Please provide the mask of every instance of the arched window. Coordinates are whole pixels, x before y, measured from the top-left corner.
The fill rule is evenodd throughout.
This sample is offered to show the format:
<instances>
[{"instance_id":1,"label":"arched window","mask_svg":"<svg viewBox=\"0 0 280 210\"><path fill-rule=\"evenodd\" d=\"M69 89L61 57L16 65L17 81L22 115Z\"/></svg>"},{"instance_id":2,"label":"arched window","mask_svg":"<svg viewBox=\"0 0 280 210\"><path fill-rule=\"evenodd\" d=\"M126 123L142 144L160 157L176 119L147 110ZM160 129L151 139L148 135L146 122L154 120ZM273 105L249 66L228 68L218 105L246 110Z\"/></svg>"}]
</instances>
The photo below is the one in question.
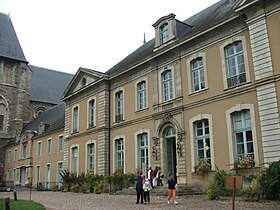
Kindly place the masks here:
<instances>
[{"instance_id":1,"label":"arched window","mask_svg":"<svg viewBox=\"0 0 280 210\"><path fill-rule=\"evenodd\" d=\"M168 24L167 23L163 24L160 28L160 44L163 44L167 42L169 37L168 32Z\"/></svg>"}]
</instances>

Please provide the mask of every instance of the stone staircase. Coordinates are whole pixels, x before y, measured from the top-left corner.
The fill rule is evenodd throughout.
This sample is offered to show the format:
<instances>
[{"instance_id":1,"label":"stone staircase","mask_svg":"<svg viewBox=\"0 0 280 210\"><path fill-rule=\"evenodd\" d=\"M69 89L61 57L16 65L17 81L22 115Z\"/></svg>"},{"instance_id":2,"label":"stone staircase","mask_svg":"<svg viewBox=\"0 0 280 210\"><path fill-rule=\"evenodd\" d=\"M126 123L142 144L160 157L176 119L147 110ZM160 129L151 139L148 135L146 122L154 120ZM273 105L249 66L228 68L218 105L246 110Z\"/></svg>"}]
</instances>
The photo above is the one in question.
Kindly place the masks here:
<instances>
[{"instance_id":1,"label":"stone staircase","mask_svg":"<svg viewBox=\"0 0 280 210\"><path fill-rule=\"evenodd\" d=\"M204 190L200 188L191 187L187 186L178 186L177 189L177 194L178 196L189 195L200 195L204 193ZM158 196L167 196L168 194L168 190L167 186L157 186L150 191L150 195L153 196L153 195ZM135 187L130 187L130 188L117 191L115 193L111 193L111 194L122 195L136 195L136 192Z\"/></svg>"}]
</instances>

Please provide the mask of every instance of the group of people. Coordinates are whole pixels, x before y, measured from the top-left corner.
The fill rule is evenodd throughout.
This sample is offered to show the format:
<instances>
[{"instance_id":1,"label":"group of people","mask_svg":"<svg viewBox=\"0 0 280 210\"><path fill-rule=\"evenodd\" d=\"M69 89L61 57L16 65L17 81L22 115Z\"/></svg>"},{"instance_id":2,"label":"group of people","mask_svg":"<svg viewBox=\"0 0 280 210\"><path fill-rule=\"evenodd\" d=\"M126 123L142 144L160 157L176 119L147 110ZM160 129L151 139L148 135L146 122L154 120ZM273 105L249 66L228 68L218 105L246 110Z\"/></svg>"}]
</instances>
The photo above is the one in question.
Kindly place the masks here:
<instances>
[{"instance_id":1,"label":"group of people","mask_svg":"<svg viewBox=\"0 0 280 210\"><path fill-rule=\"evenodd\" d=\"M141 201L141 204L149 204L150 202L150 191L156 186L163 186L162 179L164 177L161 173L161 169L160 167L156 167L154 171L151 166L148 171L148 176L146 179L146 175L139 172L137 178L135 179L136 183L136 189L137 197L136 204L139 204ZM167 202L169 205L172 197L173 197L174 203L175 204L179 204L176 200L176 183L174 179L173 175L170 174L167 182L168 188L168 195Z\"/></svg>"}]
</instances>

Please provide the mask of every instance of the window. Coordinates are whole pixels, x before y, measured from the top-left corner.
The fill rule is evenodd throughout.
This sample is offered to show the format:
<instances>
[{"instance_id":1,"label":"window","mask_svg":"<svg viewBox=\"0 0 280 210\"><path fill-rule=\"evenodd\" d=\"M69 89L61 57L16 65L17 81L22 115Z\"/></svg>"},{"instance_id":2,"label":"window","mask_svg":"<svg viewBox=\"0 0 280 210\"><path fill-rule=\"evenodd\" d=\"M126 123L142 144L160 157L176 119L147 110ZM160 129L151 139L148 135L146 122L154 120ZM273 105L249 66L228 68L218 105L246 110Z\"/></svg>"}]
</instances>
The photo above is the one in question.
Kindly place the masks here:
<instances>
[{"instance_id":1,"label":"window","mask_svg":"<svg viewBox=\"0 0 280 210\"><path fill-rule=\"evenodd\" d=\"M37 157L41 157L42 151L42 142L37 142Z\"/></svg>"},{"instance_id":2,"label":"window","mask_svg":"<svg viewBox=\"0 0 280 210\"><path fill-rule=\"evenodd\" d=\"M10 169L7 169L7 179L6 177L7 181L10 181Z\"/></svg>"},{"instance_id":3,"label":"window","mask_svg":"<svg viewBox=\"0 0 280 210\"><path fill-rule=\"evenodd\" d=\"M93 143L89 144L87 146L87 171L91 173L95 172L94 171L95 165L95 144Z\"/></svg>"},{"instance_id":4,"label":"window","mask_svg":"<svg viewBox=\"0 0 280 210\"><path fill-rule=\"evenodd\" d=\"M95 100L93 99L94 100L90 100L88 104L88 113L89 111L88 116L88 124L89 122L88 126L89 128L93 128L95 125Z\"/></svg>"},{"instance_id":5,"label":"window","mask_svg":"<svg viewBox=\"0 0 280 210\"><path fill-rule=\"evenodd\" d=\"M59 183L59 187L61 187L62 182L62 178L63 166L63 162L59 162L57 166L57 182Z\"/></svg>"},{"instance_id":6,"label":"window","mask_svg":"<svg viewBox=\"0 0 280 210\"><path fill-rule=\"evenodd\" d=\"M115 103L116 109L116 117L115 121L118 122L123 120L123 91L120 91L115 94L116 104Z\"/></svg>"},{"instance_id":7,"label":"window","mask_svg":"<svg viewBox=\"0 0 280 210\"><path fill-rule=\"evenodd\" d=\"M170 100L173 98L173 94L172 79L172 75L171 70L167 70L162 73L162 84L163 98L163 102Z\"/></svg>"},{"instance_id":8,"label":"window","mask_svg":"<svg viewBox=\"0 0 280 210\"><path fill-rule=\"evenodd\" d=\"M205 88L204 71L203 61L202 57L199 57L191 62L191 66L192 86L192 90L193 92L201 90Z\"/></svg>"},{"instance_id":9,"label":"window","mask_svg":"<svg viewBox=\"0 0 280 210\"><path fill-rule=\"evenodd\" d=\"M225 57L226 61L227 77L227 83L228 87L231 87L236 86L242 83L246 82L245 64L244 59L242 43L241 41L238 41L225 47Z\"/></svg>"},{"instance_id":10,"label":"window","mask_svg":"<svg viewBox=\"0 0 280 210\"><path fill-rule=\"evenodd\" d=\"M124 142L122 138L119 138L121 139L117 139L115 142L116 150L116 169L123 169L124 167Z\"/></svg>"},{"instance_id":11,"label":"window","mask_svg":"<svg viewBox=\"0 0 280 210\"><path fill-rule=\"evenodd\" d=\"M143 82L138 83L137 88L137 92L138 104L138 108L139 110L143 109L147 107L147 101L146 96L147 98L146 94L147 95L146 85L146 81L141 81Z\"/></svg>"},{"instance_id":12,"label":"window","mask_svg":"<svg viewBox=\"0 0 280 210\"><path fill-rule=\"evenodd\" d=\"M26 159L27 155L27 144L25 144L27 143L23 144L22 151L22 158L25 159Z\"/></svg>"},{"instance_id":13,"label":"window","mask_svg":"<svg viewBox=\"0 0 280 210\"><path fill-rule=\"evenodd\" d=\"M58 151L59 153L63 152L64 144L64 135L63 137L62 135L58 137Z\"/></svg>"},{"instance_id":14,"label":"window","mask_svg":"<svg viewBox=\"0 0 280 210\"><path fill-rule=\"evenodd\" d=\"M51 165L48 163L46 166L46 188L49 189L50 189L51 185Z\"/></svg>"},{"instance_id":15,"label":"window","mask_svg":"<svg viewBox=\"0 0 280 210\"><path fill-rule=\"evenodd\" d=\"M16 148L14 151L14 162L18 161L17 160L17 156L18 150Z\"/></svg>"},{"instance_id":16,"label":"window","mask_svg":"<svg viewBox=\"0 0 280 210\"><path fill-rule=\"evenodd\" d=\"M73 133L74 133L78 132L78 121L79 115L78 117L79 113L78 114L79 111L77 105L73 110Z\"/></svg>"},{"instance_id":17,"label":"window","mask_svg":"<svg viewBox=\"0 0 280 210\"><path fill-rule=\"evenodd\" d=\"M137 136L138 142L138 166L142 171L143 169L143 167L148 167L149 163L148 148L148 137L147 133L142 133L144 134L140 134Z\"/></svg>"},{"instance_id":18,"label":"window","mask_svg":"<svg viewBox=\"0 0 280 210\"><path fill-rule=\"evenodd\" d=\"M235 146L235 159L242 155L249 155L254 158L254 154L253 141L251 123L250 111L248 110L243 110L241 111L235 112L231 114L232 117L233 131Z\"/></svg>"},{"instance_id":19,"label":"window","mask_svg":"<svg viewBox=\"0 0 280 210\"><path fill-rule=\"evenodd\" d=\"M15 167L13 170L13 181L16 182L17 172Z\"/></svg>"},{"instance_id":20,"label":"window","mask_svg":"<svg viewBox=\"0 0 280 210\"><path fill-rule=\"evenodd\" d=\"M207 119L203 119L199 121L196 121L195 124L195 136L196 154L196 163L198 163L200 159L207 159L210 165L211 165L211 159L210 142L209 127L209 123Z\"/></svg>"},{"instance_id":21,"label":"window","mask_svg":"<svg viewBox=\"0 0 280 210\"><path fill-rule=\"evenodd\" d=\"M167 42L169 37L168 36L168 24L166 23L167 24L163 24L160 28L160 44L163 44Z\"/></svg>"},{"instance_id":22,"label":"window","mask_svg":"<svg viewBox=\"0 0 280 210\"><path fill-rule=\"evenodd\" d=\"M0 131L3 131L4 117L5 116L0 114Z\"/></svg>"},{"instance_id":23,"label":"window","mask_svg":"<svg viewBox=\"0 0 280 210\"><path fill-rule=\"evenodd\" d=\"M47 144L47 154L51 154L52 140L50 139L48 139Z\"/></svg>"},{"instance_id":24,"label":"window","mask_svg":"<svg viewBox=\"0 0 280 210\"><path fill-rule=\"evenodd\" d=\"M12 151L10 149L8 152L8 163L11 163L12 161Z\"/></svg>"},{"instance_id":25,"label":"window","mask_svg":"<svg viewBox=\"0 0 280 210\"><path fill-rule=\"evenodd\" d=\"M40 182L41 172L41 167L42 166L38 165L36 167L36 183L39 183Z\"/></svg>"},{"instance_id":26,"label":"window","mask_svg":"<svg viewBox=\"0 0 280 210\"><path fill-rule=\"evenodd\" d=\"M78 147L76 146L74 147L72 147L72 165L71 170L72 168L71 172L73 173L76 173L77 175L78 171Z\"/></svg>"}]
</instances>

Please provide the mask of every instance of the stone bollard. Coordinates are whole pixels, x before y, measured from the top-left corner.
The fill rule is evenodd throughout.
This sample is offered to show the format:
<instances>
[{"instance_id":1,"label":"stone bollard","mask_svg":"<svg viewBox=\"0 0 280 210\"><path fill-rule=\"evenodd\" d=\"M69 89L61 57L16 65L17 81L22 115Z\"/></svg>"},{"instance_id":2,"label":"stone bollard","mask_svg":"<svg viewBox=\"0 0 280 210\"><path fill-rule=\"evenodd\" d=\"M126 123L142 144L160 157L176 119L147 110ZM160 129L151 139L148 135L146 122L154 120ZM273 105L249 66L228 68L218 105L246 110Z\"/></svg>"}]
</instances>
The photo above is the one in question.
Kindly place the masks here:
<instances>
[{"instance_id":1,"label":"stone bollard","mask_svg":"<svg viewBox=\"0 0 280 210\"><path fill-rule=\"evenodd\" d=\"M17 201L17 194L15 190L14 193L14 200Z\"/></svg>"},{"instance_id":2,"label":"stone bollard","mask_svg":"<svg viewBox=\"0 0 280 210\"><path fill-rule=\"evenodd\" d=\"M5 199L5 210L10 210L10 198L8 197L6 198Z\"/></svg>"}]
</instances>

